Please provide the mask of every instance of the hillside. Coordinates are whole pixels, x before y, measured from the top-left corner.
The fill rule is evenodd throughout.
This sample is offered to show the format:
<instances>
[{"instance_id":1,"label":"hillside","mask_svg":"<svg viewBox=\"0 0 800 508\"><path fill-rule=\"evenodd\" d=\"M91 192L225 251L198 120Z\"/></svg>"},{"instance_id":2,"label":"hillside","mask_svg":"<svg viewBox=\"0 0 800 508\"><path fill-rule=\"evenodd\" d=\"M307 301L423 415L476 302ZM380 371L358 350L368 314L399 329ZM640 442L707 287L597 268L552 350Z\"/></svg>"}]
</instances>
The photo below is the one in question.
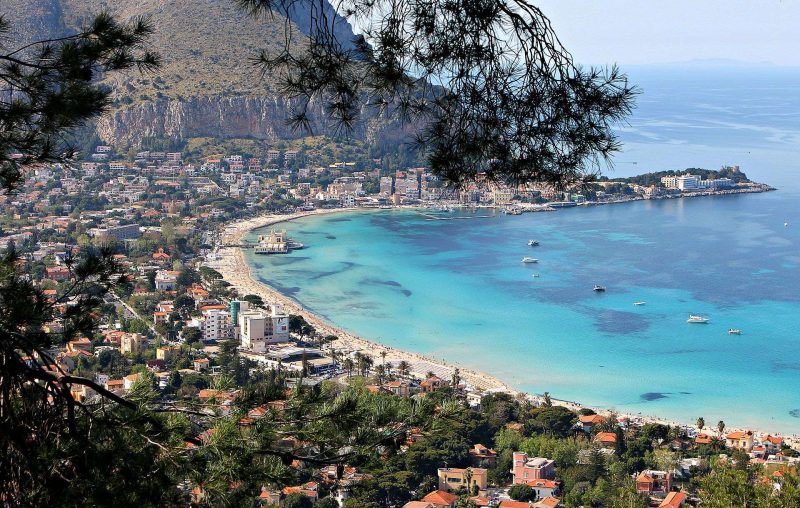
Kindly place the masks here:
<instances>
[{"instance_id":1,"label":"hillside","mask_svg":"<svg viewBox=\"0 0 800 508\"><path fill-rule=\"evenodd\" d=\"M276 82L253 65L252 60L259 49L282 44L285 18L262 16L257 19L245 15L235 7L233 0L127 0L120 2L101 0L4 0L0 9L22 29L25 41L61 35L85 24L99 11L107 10L122 19L148 16L156 29L150 45L163 57L163 67L155 73L142 76L137 71L111 77L109 81L115 91L113 111L97 121L97 133L102 140L122 148L136 146L144 139L184 140L198 137L229 138L252 138L266 141L294 139L303 136L303 132L293 132L286 124L288 105L277 93ZM379 119L370 118L356 128L355 137L369 142L375 139L387 123ZM311 109L316 122L312 125L315 134L333 134L333 129L319 120L325 116L319 105ZM303 12L297 12L298 26L305 25ZM351 37L349 27L345 26L340 36Z\"/></svg>"}]
</instances>

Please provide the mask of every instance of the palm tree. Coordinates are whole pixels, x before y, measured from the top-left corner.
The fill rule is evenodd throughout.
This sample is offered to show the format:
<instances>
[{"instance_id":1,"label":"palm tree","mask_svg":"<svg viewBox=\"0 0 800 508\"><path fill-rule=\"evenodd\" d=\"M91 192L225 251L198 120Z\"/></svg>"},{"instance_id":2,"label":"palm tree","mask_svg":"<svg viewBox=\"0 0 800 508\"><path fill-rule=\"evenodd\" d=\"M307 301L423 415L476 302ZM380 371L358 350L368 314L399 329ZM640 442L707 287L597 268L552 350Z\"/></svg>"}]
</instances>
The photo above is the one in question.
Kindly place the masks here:
<instances>
[{"instance_id":1,"label":"palm tree","mask_svg":"<svg viewBox=\"0 0 800 508\"><path fill-rule=\"evenodd\" d=\"M401 360L398 364L397 368L400 376L402 377L406 377L409 373L410 369L410 366L408 362L404 360Z\"/></svg>"},{"instance_id":2,"label":"palm tree","mask_svg":"<svg viewBox=\"0 0 800 508\"><path fill-rule=\"evenodd\" d=\"M451 383L454 389L455 388L459 385L459 384L461 380L460 371L458 368L455 368L452 374L451 379Z\"/></svg>"},{"instance_id":3,"label":"palm tree","mask_svg":"<svg viewBox=\"0 0 800 508\"><path fill-rule=\"evenodd\" d=\"M382 357L382 362L385 366L386 361L387 351L386 350L382 350L380 353L381 359Z\"/></svg>"},{"instance_id":4,"label":"palm tree","mask_svg":"<svg viewBox=\"0 0 800 508\"><path fill-rule=\"evenodd\" d=\"M346 357L342 363L342 367L348 372L348 378L350 378L353 370L355 366L355 363L352 358Z\"/></svg>"},{"instance_id":5,"label":"palm tree","mask_svg":"<svg viewBox=\"0 0 800 508\"><path fill-rule=\"evenodd\" d=\"M551 407L552 405L552 400L551 400L549 392L544 392L543 397L543 405L546 407Z\"/></svg>"},{"instance_id":6,"label":"palm tree","mask_svg":"<svg viewBox=\"0 0 800 508\"><path fill-rule=\"evenodd\" d=\"M726 426L724 421L720 420L717 425L717 428L719 432L720 436L722 435Z\"/></svg>"},{"instance_id":7,"label":"palm tree","mask_svg":"<svg viewBox=\"0 0 800 508\"><path fill-rule=\"evenodd\" d=\"M381 385L383 383L383 379L385 375L386 371L385 366L381 364L377 366L374 369L378 379L378 381Z\"/></svg>"},{"instance_id":8,"label":"palm tree","mask_svg":"<svg viewBox=\"0 0 800 508\"><path fill-rule=\"evenodd\" d=\"M698 430L702 430L705 426L705 421L703 417L699 417L696 422L696 427L697 425Z\"/></svg>"},{"instance_id":9,"label":"palm tree","mask_svg":"<svg viewBox=\"0 0 800 508\"><path fill-rule=\"evenodd\" d=\"M329 355L333 362L334 366L335 369L337 362L337 361L340 355L335 348L330 348Z\"/></svg>"},{"instance_id":10,"label":"palm tree","mask_svg":"<svg viewBox=\"0 0 800 508\"><path fill-rule=\"evenodd\" d=\"M471 493L471 483L473 475L472 469L471 468L467 468L464 473L464 477L468 493Z\"/></svg>"},{"instance_id":11,"label":"palm tree","mask_svg":"<svg viewBox=\"0 0 800 508\"><path fill-rule=\"evenodd\" d=\"M363 354L357 353L357 359L356 361L358 370L360 371L362 376L366 376L367 373L374 364L374 361L371 356Z\"/></svg>"}]
</instances>

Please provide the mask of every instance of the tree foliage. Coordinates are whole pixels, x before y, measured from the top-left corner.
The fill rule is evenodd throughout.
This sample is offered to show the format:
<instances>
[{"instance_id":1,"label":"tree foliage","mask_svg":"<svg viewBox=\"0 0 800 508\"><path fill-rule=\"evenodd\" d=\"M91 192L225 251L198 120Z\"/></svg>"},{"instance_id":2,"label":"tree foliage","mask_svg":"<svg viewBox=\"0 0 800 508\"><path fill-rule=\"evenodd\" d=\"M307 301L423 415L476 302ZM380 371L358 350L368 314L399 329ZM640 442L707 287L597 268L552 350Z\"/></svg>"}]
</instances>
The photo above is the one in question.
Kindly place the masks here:
<instances>
[{"instance_id":1,"label":"tree foliage","mask_svg":"<svg viewBox=\"0 0 800 508\"><path fill-rule=\"evenodd\" d=\"M9 41L14 41L13 27L5 17L0 14L0 188L7 190L13 189L21 177L21 168L29 164L45 162L63 162L71 158L73 153L65 139L68 133L107 109L111 90L96 81L103 73L134 68L149 70L158 67L159 57L146 48L146 39L152 32L152 26L144 19L137 19L130 23L120 23L108 14L99 14L81 33L55 39L38 41L17 47L9 47Z\"/></svg>"},{"instance_id":2,"label":"tree foliage","mask_svg":"<svg viewBox=\"0 0 800 508\"><path fill-rule=\"evenodd\" d=\"M479 173L491 181L514 183L545 182L559 186L591 178L620 146L611 128L631 111L635 91L618 69L585 69L575 64L569 52L562 46L544 13L526 0L343 0L335 4L339 17L330 11L325 0L236 0L250 14L277 14L287 17L284 46L277 52L262 51L258 59L264 72L279 77L283 93L298 105L291 120L296 127L309 128L312 123L308 107L315 101L324 104L328 117L346 131L352 129L364 107L371 107L419 127L415 134L416 145L427 153L430 169L452 184L461 185L475 180ZM352 24L363 34L352 40L343 40L339 30L344 21ZM302 33L290 20L301 23L305 29Z\"/></svg>"}]
</instances>

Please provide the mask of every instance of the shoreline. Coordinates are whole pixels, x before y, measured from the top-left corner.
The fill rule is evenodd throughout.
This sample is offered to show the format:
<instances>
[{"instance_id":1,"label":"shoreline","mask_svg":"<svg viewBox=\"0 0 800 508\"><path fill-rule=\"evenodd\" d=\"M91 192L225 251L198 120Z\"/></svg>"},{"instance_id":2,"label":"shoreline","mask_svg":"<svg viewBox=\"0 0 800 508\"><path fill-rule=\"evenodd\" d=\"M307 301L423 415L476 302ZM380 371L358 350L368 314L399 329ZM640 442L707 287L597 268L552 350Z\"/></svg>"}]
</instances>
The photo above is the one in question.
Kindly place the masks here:
<instances>
[{"instance_id":1,"label":"shoreline","mask_svg":"<svg viewBox=\"0 0 800 508\"><path fill-rule=\"evenodd\" d=\"M344 213L373 212L379 209L363 208L339 208L318 210L284 215L265 215L226 226L221 236L222 244L214 261L204 263L220 272L225 280L242 295L253 294L261 296L264 300L281 304L287 313L300 315L323 335L336 335L339 339L332 344L338 350L353 352L359 351L368 354L378 361L382 352L386 352L386 361L394 364L403 360L409 363L411 373L422 379L429 370L444 379L449 379L457 367L463 381L479 392L504 392L516 397L524 397L536 404L542 404L544 396L520 391L498 378L447 360L430 358L422 354L398 349L361 337L335 325L304 307L300 302L283 294L257 279L245 259L244 250L239 247L245 235L254 230L310 216ZM692 422L680 422L655 415L644 415L640 413L620 412L612 409L582 404L551 397L552 404L569 408L575 412L585 407L603 415L615 414L618 418L627 418L630 423L653 423L689 429L697 429ZM752 430L755 434L768 434L760 429L728 427L725 432ZM715 427L708 425L699 431L712 436L720 435ZM420 206L403 206L390 209L416 210ZM797 434L786 435L787 442L797 441Z\"/></svg>"}]
</instances>

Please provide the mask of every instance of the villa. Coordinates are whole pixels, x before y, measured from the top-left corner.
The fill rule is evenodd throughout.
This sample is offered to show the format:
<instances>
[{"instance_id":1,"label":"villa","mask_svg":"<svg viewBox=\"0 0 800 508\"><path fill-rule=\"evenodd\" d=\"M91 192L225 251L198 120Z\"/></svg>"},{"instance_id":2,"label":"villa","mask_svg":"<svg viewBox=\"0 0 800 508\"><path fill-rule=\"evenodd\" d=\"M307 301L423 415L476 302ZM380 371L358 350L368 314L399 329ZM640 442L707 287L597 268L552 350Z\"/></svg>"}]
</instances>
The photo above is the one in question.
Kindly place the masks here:
<instances>
[{"instance_id":1,"label":"villa","mask_svg":"<svg viewBox=\"0 0 800 508\"><path fill-rule=\"evenodd\" d=\"M748 453L752 450L754 443L753 433L750 431L737 431L729 433L725 437L725 441L726 447L741 450Z\"/></svg>"},{"instance_id":2,"label":"villa","mask_svg":"<svg viewBox=\"0 0 800 508\"><path fill-rule=\"evenodd\" d=\"M672 476L670 472L653 470L643 470L636 478L636 486L637 492L652 496L663 497L667 495L671 490L672 484Z\"/></svg>"},{"instance_id":3,"label":"villa","mask_svg":"<svg viewBox=\"0 0 800 508\"><path fill-rule=\"evenodd\" d=\"M511 472L513 476L513 484L529 484L529 481L547 479L551 480L555 478L555 464L554 460L540 457L529 458L527 454L523 452L514 452Z\"/></svg>"},{"instance_id":4,"label":"villa","mask_svg":"<svg viewBox=\"0 0 800 508\"><path fill-rule=\"evenodd\" d=\"M485 491L487 487L487 469L481 468L468 468L464 469L458 468L438 468L438 483L440 491L444 491L457 490L463 487L471 490L473 486L477 486L480 492Z\"/></svg>"}]
</instances>

